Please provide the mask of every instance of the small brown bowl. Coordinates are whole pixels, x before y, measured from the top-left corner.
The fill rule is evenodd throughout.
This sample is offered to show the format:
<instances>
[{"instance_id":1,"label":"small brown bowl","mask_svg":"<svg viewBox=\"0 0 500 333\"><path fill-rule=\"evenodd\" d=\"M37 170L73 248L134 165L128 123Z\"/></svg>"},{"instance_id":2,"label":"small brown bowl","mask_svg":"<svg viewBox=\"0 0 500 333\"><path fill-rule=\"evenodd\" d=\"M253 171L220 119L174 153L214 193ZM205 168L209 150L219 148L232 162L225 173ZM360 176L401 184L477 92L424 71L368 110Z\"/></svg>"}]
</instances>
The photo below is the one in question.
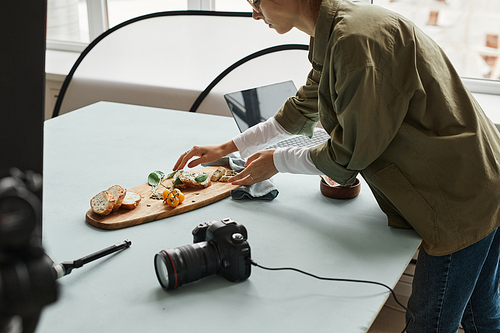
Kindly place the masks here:
<instances>
[{"instance_id":1,"label":"small brown bowl","mask_svg":"<svg viewBox=\"0 0 500 333\"><path fill-rule=\"evenodd\" d=\"M351 199L355 197L360 193L361 185L358 178L353 185L347 186L342 186L329 178L330 177L322 175L320 182L320 187L321 193L327 197L337 199Z\"/></svg>"}]
</instances>

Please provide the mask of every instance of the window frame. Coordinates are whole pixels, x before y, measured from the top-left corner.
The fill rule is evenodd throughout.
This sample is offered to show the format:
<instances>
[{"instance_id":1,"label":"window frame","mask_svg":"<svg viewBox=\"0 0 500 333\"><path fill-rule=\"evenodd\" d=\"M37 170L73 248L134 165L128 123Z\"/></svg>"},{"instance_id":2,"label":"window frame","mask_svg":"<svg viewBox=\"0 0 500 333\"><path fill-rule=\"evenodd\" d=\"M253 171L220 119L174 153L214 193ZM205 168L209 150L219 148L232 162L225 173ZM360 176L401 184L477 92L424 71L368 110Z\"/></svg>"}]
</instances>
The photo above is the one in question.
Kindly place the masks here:
<instances>
[{"instance_id":1,"label":"window frame","mask_svg":"<svg viewBox=\"0 0 500 333\"><path fill-rule=\"evenodd\" d=\"M89 29L89 39L92 41L105 31L109 29L109 21L107 0L86 0ZM53 40L48 39L46 42L46 48L50 50L77 52L82 52L87 47L88 43L67 41ZM215 0L187 0L187 10L214 10L215 6Z\"/></svg>"},{"instance_id":2,"label":"window frame","mask_svg":"<svg viewBox=\"0 0 500 333\"><path fill-rule=\"evenodd\" d=\"M86 0L87 6L87 10L89 21L89 36L90 40L93 40L109 28L107 0ZM500 95L500 80L462 77L462 80L466 86L471 92L489 94ZM87 46L87 43L51 40L46 40L46 49L53 50L75 52L81 53ZM188 10L214 10L215 6L215 0L186 0ZM362 0L373 3L373 0Z\"/></svg>"},{"instance_id":3,"label":"window frame","mask_svg":"<svg viewBox=\"0 0 500 333\"><path fill-rule=\"evenodd\" d=\"M475 93L489 94L496 95L500 95L500 80L489 79L473 78L461 77L463 82L470 92Z\"/></svg>"}]
</instances>

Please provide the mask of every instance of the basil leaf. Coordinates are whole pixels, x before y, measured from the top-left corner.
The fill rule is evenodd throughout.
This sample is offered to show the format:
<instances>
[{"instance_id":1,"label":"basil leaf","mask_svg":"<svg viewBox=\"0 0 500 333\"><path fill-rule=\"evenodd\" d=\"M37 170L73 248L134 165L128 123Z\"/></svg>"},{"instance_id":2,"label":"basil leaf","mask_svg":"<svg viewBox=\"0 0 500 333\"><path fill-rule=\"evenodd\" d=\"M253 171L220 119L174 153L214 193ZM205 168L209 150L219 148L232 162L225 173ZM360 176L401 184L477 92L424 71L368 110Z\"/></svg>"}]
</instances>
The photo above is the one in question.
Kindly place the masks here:
<instances>
[{"instance_id":1,"label":"basil leaf","mask_svg":"<svg viewBox=\"0 0 500 333\"><path fill-rule=\"evenodd\" d=\"M203 174L199 174L195 179L196 182L200 183L204 182L208 178L208 174L202 173Z\"/></svg>"},{"instance_id":2,"label":"basil leaf","mask_svg":"<svg viewBox=\"0 0 500 333\"><path fill-rule=\"evenodd\" d=\"M171 178L175 175L176 171L173 171L173 172L167 175L166 179L170 179Z\"/></svg>"},{"instance_id":3,"label":"basil leaf","mask_svg":"<svg viewBox=\"0 0 500 333\"><path fill-rule=\"evenodd\" d=\"M179 185L183 185L183 182L178 178L180 177L176 177L176 178L173 183L173 186Z\"/></svg>"},{"instance_id":4,"label":"basil leaf","mask_svg":"<svg viewBox=\"0 0 500 333\"><path fill-rule=\"evenodd\" d=\"M158 176L155 172L153 172L148 175L148 181L149 185L154 186L158 185L158 183L160 180Z\"/></svg>"},{"instance_id":5,"label":"basil leaf","mask_svg":"<svg viewBox=\"0 0 500 333\"><path fill-rule=\"evenodd\" d=\"M149 185L153 186L157 186L160 181L164 178L165 174L161 171L154 171L148 175L148 181Z\"/></svg>"}]
</instances>

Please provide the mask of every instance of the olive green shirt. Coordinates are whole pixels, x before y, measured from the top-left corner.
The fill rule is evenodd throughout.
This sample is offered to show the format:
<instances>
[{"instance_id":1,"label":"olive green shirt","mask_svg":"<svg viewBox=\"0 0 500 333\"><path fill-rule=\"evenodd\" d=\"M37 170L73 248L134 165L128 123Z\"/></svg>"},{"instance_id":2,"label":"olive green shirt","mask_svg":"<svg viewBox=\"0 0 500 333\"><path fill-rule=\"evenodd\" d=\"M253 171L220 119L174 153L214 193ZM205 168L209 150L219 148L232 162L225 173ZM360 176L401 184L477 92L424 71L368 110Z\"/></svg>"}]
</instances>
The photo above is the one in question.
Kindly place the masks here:
<instances>
[{"instance_id":1,"label":"olive green shirt","mask_svg":"<svg viewBox=\"0 0 500 333\"><path fill-rule=\"evenodd\" d=\"M466 88L447 57L436 43L406 18L378 6L344 0L324 0L321 6L314 36L311 40L309 58L313 66L306 83L275 115L276 120L290 133L311 135L318 120L331 136L330 140L310 150L312 161L319 170L343 185L352 183L359 173L364 177L382 210L386 213L390 226L415 229L423 239L423 247L430 255L447 255L481 240L500 225L500 135Z\"/></svg>"}]
</instances>

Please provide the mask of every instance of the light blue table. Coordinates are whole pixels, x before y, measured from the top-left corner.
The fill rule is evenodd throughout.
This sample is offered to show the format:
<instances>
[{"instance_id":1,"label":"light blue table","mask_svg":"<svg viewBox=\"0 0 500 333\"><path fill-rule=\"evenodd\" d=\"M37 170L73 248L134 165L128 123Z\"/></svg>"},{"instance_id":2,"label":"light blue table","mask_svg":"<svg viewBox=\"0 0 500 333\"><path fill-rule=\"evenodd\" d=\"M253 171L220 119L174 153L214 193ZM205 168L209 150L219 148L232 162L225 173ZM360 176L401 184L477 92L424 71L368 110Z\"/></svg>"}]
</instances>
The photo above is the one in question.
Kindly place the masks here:
<instances>
[{"instance_id":1,"label":"light blue table","mask_svg":"<svg viewBox=\"0 0 500 333\"><path fill-rule=\"evenodd\" d=\"M44 245L54 262L73 260L127 239L132 241L131 248L87 265L60 279L61 293L59 301L44 310L37 332L192 332L366 332L389 295L385 288L373 285L319 281L294 272L272 272L253 267L251 277L243 283L232 283L219 276L212 276L170 292L162 290L156 278L153 262L154 255L161 250L192 243L191 230L200 222L230 217L243 224L248 230L253 261L265 266L292 266L326 277L372 280L395 286L421 241L414 231L389 228L386 219L363 180L361 194L353 200L339 201L325 197L320 193L318 176L279 174L272 178L280 193L274 201L237 201L229 198L191 212L134 227L112 231L99 230L87 224L85 219L90 197L115 183L130 188L146 182L148 173L155 170L169 171L180 154L193 145L219 143L228 140L238 132L232 118L120 104L101 102L45 122L43 211L44 217Z\"/></svg>"}]
</instances>

